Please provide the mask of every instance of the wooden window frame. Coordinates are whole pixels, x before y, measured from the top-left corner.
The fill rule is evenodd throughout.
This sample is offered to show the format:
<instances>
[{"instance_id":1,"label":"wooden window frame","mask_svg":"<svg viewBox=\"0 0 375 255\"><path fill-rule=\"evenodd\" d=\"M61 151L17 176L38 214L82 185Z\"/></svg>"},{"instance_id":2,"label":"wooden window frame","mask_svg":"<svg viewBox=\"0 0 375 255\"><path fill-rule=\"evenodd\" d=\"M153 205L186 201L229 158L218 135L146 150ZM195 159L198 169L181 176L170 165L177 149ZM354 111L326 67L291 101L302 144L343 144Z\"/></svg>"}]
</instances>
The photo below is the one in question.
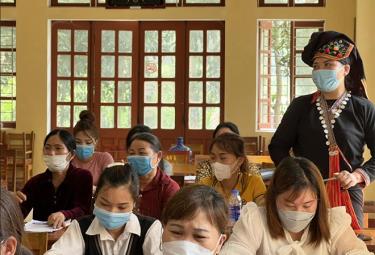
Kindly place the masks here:
<instances>
[{"instance_id":1,"label":"wooden window frame","mask_svg":"<svg viewBox=\"0 0 375 255\"><path fill-rule=\"evenodd\" d=\"M281 4L277 4L265 3L265 0L258 0L258 7L325 7L326 3L326 0L318 0L320 1L316 4L297 4L296 5L295 0L288 0L288 3L284 4L280 3Z\"/></svg>"},{"instance_id":2,"label":"wooden window frame","mask_svg":"<svg viewBox=\"0 0 375 255\"><path fill-rule=\"evenodd\" d=\"M91 4L79 3L58 3L58 0L51 0L51 6L54 7L106 7L105 3L99 3L98 0L91 0ZM190 3L186 3L186 0L178 0L178 4L167 3L166 2L165 7L198 7L196 6L203 7L211 7L216 6L220 7L225 6L225 0L220 0L220 3L216 4L216 3L209 4L209 3L198 4ZM12 4L5 4L8 5L14 5Z\"/></svg>"},{"instance_id":3,"label":"wooden window frame","mask_svg":"<svg viewBox=\"0 0 375 255\"><path fill-rule=\"evenodd\" d=\"M7 6L12 7L16 6L16 0L12 0L15 2L11 3L1 3L0 1L0 6Z\"/></svg>"},{"instance_id":4,"label":"wooden window frame","mask_svg":"<svg viewBox=\"0 0 375 255\"><path fill-rule=\"evenodd\" d=\"M258 24L258 42L257 51L258 59L257 64L258 68L257 75L257 119L256 128L260 131L266 131L274 129L270 126L271 122L271 86L269 81L268 83L267 92L269 96L265 99L261 99L261 78L267 77L268 81L271 79L269 74L270 70L267 75L261 75L260 59L261 57L261 52L271 55L271 50L272 46L270 42L271 34L269 34L269 50L267 51L261 50L261 32L263 28ZM296 78L310 78L312 75L296 75L296 55L302 52L304 50L297 50L296 47L296 36L295 38L296 29L305 28L319 28L319 31L323 31L324 27L324 21L304 21L292 20L291 23L290 46L290 61L289 65L290 71L290 96L289 100L291 101L295 98L296 92ZM262 117L260 113L260 108L263 102L267 102L268 106L267 117L267 123L262 123L261 121ZM271 68L270 59L269 57L268 62L268 71Z\"/></svg>"},{"instance_id":5,"label":"wooden window frame","mask_svg":"<svg viewBox=\"0 0 375 255\"><path fill-rule=\"evenodd\" d=\"M16 128L16 120L14 121L3 121L0 123L2 128ZM0 21L0 25L3 26L15 27L16 29L16 21ZM16 97L4 97L0 95L0 99L3 100L13 100L17 102L16 100L17 96L16 94ZM16 53L16 48L6 49L4 49L0 48L0 51L9 51L13 52L14 50ZM11 76L9 75L16 77L16 72L11 72L13 73L5 73L6 75L4 76ZM17 60L17 55L16 57L16 62ZM3 73L0 73L0 77L1 75Z\"/></svg>"}]
</instances>

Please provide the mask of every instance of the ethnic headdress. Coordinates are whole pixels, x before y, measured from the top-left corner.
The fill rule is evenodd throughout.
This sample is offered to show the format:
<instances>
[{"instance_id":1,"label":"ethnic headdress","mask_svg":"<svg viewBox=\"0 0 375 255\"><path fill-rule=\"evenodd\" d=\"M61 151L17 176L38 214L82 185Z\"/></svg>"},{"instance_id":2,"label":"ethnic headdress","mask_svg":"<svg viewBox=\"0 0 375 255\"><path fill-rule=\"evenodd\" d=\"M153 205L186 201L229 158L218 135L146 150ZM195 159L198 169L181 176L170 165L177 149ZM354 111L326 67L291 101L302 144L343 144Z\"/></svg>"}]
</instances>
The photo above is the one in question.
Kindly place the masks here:
<instances>
[{"instance_id":1,"label":"ethnic headdress","mask_svg":"<svg viewBox=\"0 0 375 255\"><path fill-rule=\"evenodd\" d=\"M353 41L344 34L334 31L327 31L323 32L316 32L312 34L308 44L304 47L304 51L302 53L302 58L303 62L310 66L313 66L314 58L321 57L333 60L340 61L341 63L350 65L350 73L346 76L345 85L347 89L351 91L353 95L361 96L367 98L367 95L365 87L365 77L363 63L358 51Z\"/></svg>"}]
</instances>

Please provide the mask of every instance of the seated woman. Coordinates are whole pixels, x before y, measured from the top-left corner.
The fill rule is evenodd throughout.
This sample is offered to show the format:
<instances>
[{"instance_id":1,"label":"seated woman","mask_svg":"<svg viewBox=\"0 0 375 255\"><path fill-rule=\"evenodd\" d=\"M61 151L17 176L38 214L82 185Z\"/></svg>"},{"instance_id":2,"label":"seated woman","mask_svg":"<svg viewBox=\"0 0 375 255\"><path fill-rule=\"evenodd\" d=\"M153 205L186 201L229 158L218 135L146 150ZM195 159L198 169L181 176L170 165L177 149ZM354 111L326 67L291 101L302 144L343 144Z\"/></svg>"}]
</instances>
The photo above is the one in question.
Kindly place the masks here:
<instances>
[{"instance_id":1,"label":"seated woman","mask_svg":"<svg viewBox=\"0 0 375 255\"><path fill-rule=\"evenodd\" d=\"M0 192L0 214L1 218L0 231L0 245L1 243L0 252L1 255L30 255L33 254L20 244L21 243L23 232L24 225L23 224L23 217L19 207L16 201L10 192L1 187Z\"/></svg>"},{"instance_id":2,"label":"seated woman","mask_svg":"<svg viewBox=\"0 0 375 255\"><path fill-rule=\"evenodd\" d=\"M321 255L336 254L373 254L368 252L365 244L357 238L351 227L351 218L346 212L344 207L328 208L329 204L321 175L317 167L310 161L304 158L294 158L288 157L281 161L276 170L266 195L266 208L258 207L253 203L248 204L243 208L239 221L234 225L233 232L229 240L224 246L221 254L228 255L232 254L255 255L271 255L276 254L290 255L295 254L300 255L317 254Z\"/></svg>"},{"instance_id":3,"label":"seated woman","mask_svg":"<svg viewBox=\"0 0 375 255\"><path fill-rule=\"evenodd\" d=\"M84 109L79 116L80 120L76 124L74 127L73 132L77 147L75 152L76 156L72 161L73 165L79 168L86 169L90 171L93 177L93 185L97 185L99 177L102 172L108 165L113 163L114 161L111 155L107 152L96 152L95 149L97 142L98 144L99 133L95 125L94 126L95 119L94 115L90 112Z\"/></svg>"},{"instance_id":4,"label":"seated woman","mask_svg":"<svg viewBox=\"0 0 375 255\"><path fill-rule=\"evenodd\" d=\"M214 174L214 172L212 168L211 163L208 159L203 161L199 162L196 169L196 177L195 182L199 184L201 179L207 177L213 178ZM238 127L233 123L231 122L224 122L219 124L216 128L213 133L213 139L214 139L219 136L226 133L230 133L240 135ZM259 168L256 164L249 163L248 166L250 172L259 173Z\"/></svg>"},{"instance_id":5,"label":"seated woman","mask_svg":"<svg viewBox=\"0 0 375 255\"><path fill-rule=\"evenodd\" d=\"M191 185L183 188L172 197L167 204L163 212L162 221L164 229L162 240L162 249L164 255L203 255L218 254L226 238L226 229L228 222L228 208L222 196L213 189L205 185Z\"/></svg>"},{"instance_id":6,"label":"seated woman","mask_svg":"<svg viewBox=\"0 0 375 255\"><path fill-rule=\"evenodd\" d=\"M161 254L159 246L162 230L161 224L159 221L149 217L141 216L134 214L133 210L139 194L139 185L138 176L129 164L115 163L104 170L99 179L95 195L94 215L84 217L77 221L73 221L67 230L45 255L57 254L92 255L98 254L109 255L131 254L144 255L153 255Z\"/></svg>"},{"instance_id":7,"label":"seated woman","mask_svg":"<svg viewBox=\"0 0 375 255\"><path fill-rule=\"evenodd\" d=\"M55 129L48 134L44 140L43 157L44 161L48 168L45 172L32 177L25 185L22 190L16 192L16 196L21 204L20 205L25 218L33 208L33 219L43 221L47 221L54 227L61 227L66 219L74 219L90 213L91 200L92 196L92 175L86 170L74 167L70 162L74 157L74 152L76 145L74 138L68 131L60 129Z\"/></svg>"},{"instance_id":8,"label":"seated woman","mask_svg":"<svg viewBox=\"0 0 375 255\"><path fill-rule=\"evenodd\" d=\"M130 145L128 149L128 160L138 174L140 181L140 199L138 205L139 213L159 219L160 219L162 211L170 197L172 197L179 189L179 185L161 170L159 165L162 159L161 145L157 137L149 133L140 133L135 135L131 138Z\"/></svg>"},{"instance_id":9,"label":"seated woman","mask_svg":"<svg viewBox=\"0 0 375 255\"><path fill-rule=\"evenodd\" d=\"M244 204L248 202L253 201L259 204L263 203L266 188L260 175L249 171L249 163L245 154L244 143L243 139L239 136L235 134L225 133L215 138L210 146L211 168L213 169L214 175L201 178L199 183L214 187L228 201L231 195L231 191L235 189L239 190L242 200Z\"/></svg>"}]
</instances>

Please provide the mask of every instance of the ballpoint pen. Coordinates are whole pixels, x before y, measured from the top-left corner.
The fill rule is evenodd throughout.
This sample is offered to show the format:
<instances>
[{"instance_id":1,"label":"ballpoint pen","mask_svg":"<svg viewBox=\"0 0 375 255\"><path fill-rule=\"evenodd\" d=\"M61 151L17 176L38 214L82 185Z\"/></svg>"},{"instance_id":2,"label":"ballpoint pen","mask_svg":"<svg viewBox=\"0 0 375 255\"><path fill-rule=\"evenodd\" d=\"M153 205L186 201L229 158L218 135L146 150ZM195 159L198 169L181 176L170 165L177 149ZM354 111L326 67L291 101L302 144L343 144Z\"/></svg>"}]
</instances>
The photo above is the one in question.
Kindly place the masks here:
<instances>
[{"instance_id":1,"label":"ballpoint pen","mask_svg":"<svg viewBox=\"0 0 375 255\"><path fill-rule=\"evenodd\" d=\"M332 177L328 178L322 180L325 182L332 181L333 180L337 180L337 178L335 177Z\"/></svg>"}]
</instances>

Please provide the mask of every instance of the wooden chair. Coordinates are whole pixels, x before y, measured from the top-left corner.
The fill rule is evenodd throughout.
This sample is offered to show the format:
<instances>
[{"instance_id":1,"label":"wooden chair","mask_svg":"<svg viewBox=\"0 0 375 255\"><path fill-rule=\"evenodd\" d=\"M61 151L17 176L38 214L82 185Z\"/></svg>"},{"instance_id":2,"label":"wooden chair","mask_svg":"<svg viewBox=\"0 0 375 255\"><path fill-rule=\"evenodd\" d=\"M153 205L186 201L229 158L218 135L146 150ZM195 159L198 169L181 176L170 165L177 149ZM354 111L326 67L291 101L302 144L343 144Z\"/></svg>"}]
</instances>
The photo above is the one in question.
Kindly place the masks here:
<instances>
[{"instance_id":1,"label":"wooden chair","mask_svg":"<svg viewBox=\"0 0 375 255\"><path fill-rule=\"evenodd\" d=\"M0 145L1 149L0 152L0 156L1 176L1 186L7 189L9 188L8 183L8 176L9 172L11 172L12 180L12 188L11 190L15 192L16 190L15 182L16 174L16 163L15 165L16 159L16 151L11 149L7 149L5 145Z\"/></svg>"},{"instance_id":2,"label":"wooden chair","mask_svg":"<svg viewBox=\"0 0 375 255\"><path fill-rule=\"evenodd\" d=\"M22 132L24 133L6 133L4 141L8 149L12 149L16 150L17 154L16 161L16 167L17 167L15 183L12 184L13 187L22 188L27 181L32 175L33 163L33 156L35 136L35 132L28 133ZM22 172L22 177L18 178L17 172ZM19 187L17 187L17 182L18 180Z\"/></svg>"},{"instance_id":3,"label":"wooden chair","mask_svg":"<svg viewBox=\"0 0 375 255\"><path fill-rule=\"evenodd\" d=\"M47 251L48 239L48 233L44 232L40 233L30 232L25 232L23 236L22 237L22 244L30 250L35 255L42 255Z\"/></svg>"},{"instance_id":4,"label":"wooden chair","mask_svg":"<svg viewBox=\"0 0 375 255\"><path fill-rule=\"evenodd\" d=\"M167 160L172 163L180 163L189 164L190 160L190 152L188 151L175 151L177 152L170 151L166 151L168 152L164 152L164 158Z\"/></svg>"},{"instance_id":5,"label":"wooden chair","mask_svg":"<svg viewBox=\"0 0 375 255\"><path fill-rule=\"evenodd\" d=\"M243 137L243 138L245 142L245 153L248 155L259 155L259 140L257 136L253 136L255 137Z\"/></svg>"}]
</instances>

